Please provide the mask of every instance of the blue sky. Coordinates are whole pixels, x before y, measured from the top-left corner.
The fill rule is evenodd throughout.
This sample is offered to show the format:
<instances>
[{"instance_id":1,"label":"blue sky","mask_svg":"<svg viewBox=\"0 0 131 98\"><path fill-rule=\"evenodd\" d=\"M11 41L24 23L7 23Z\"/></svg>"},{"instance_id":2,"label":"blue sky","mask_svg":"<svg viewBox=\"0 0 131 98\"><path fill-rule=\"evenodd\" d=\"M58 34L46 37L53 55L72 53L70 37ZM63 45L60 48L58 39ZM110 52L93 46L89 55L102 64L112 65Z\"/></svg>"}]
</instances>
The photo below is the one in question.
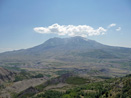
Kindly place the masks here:
<instances>
[{"instance_id":1,"label":"blue sky","mask_svg":"<svg viewBox=\"0 0 131 98\"><path fill-rule=\"evenodd\" d=\"M85 32L83 31L87 38L95 40L104 44L116 46L131 47L131 0L0 0L0 52L12 50L23 49L31 47L38 45L42 43L48 39L54 37L68 37L72 34L69 33L66 28L69 27L73 30L74 35L79 35L84 34L81 32L76 34L75 31L76 29L80 30L81 30L82 27L82 31L85 25L87 28ZM62 32L57 33L53 32L52 33L50 28L54 26L53 24L57 24L57 27L63 28L67 34L62 34L64 35L59 34ZM43 31L40 33L40 27L45 30L45 29L50 31L47 32ZM98 30L100 27L107 31L100 31ZM112 27L111 24L116 24ZM35 31L34 28L39 28ZM88 31L92 28L91 32ZM71 28L71 27L75 28L75 30Z\"/></svg>"}]
</instances>

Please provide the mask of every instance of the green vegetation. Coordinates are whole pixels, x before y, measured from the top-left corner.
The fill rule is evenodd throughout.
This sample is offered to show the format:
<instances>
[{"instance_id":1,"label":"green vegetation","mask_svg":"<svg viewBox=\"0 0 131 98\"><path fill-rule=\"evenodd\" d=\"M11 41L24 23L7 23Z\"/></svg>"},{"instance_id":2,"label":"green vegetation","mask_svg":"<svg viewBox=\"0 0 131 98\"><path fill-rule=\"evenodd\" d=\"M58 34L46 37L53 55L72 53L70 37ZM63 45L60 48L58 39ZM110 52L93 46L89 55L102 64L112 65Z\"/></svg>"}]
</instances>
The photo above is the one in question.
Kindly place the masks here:
<instances>
[{"instance_id":1,"label":"green vegetation","mask_svg":"<svg viewBox=\"0 0 131 98\"><path fill-rule=\"evenodd\" d=\"M30 98L32 96L36 94L31 92L30 93L22 94L24 95L20 96L17 94L16 93L12 94L12 98ZM29 97L27 97L27 96L28 96ZM39 98L40 98L40 97L39 96Z\"/></svg>"},{"instance_id":2,"label":"green vegetation","mask_svg":"<svg viewBox=\"0 0 131 98\"><path fill-rule=\"evenodd\" d=\"M4 89L5 88L4 85L0 84L0 90Z\"/></svg>"},{"instance_id":3,"label":"green vegetation","mask_svg":"<svg viewBox=\"0 0 131 98\"><path fill-rule=\"evenodd\" d=\"M49 74L43 74L47 77L51 77L51 75Z\"/></svg>"},{"instance_id":4,"label":"green vegetation","mask_svg":"<svg viewBox=\"0 0 131 98\"><path fill-rule=\"evenodd\" d=\"M128 75L128 76L121 78L115 78L99 82L93 82L88 84L78 85L80 86L75 86L74 88L66 90L66 92L62 92L53 90L48 90L38 94L31 98L131 98L131 75ZM73 77L69 79L70 81L74 79L75 80L79 80L81 81L82 79L74 77Z\"/></svg>"},{"instance_id":5,"label":"green vegetation","mask_svg":"<svg viewBox=\"0 0 131 98\"><path fill-rule=\"evenodd\" d=\"M4 68L9 70L18 71L25 71L25 70L18 67L13 67L5 66L1 66Z\"/></svg>"},{"instance_id":6,"label":"green vegetation","mask_svg":"<svg viewBox=\"0 0 131 98\"><path fill-rule=\"evenodd\" d=\"M26 63L14 62L8 62L10 63L6 63L6 65L11 65L15 66L24 65Z\"/></svg>"},{"instance_id":7,"label":"green vegetation","mask_svg":"<svg viewBox=\"0 0 131 98\"><path fill-rule=\"evenodd\" d=\"M60 75L70 72L66 70L61 70L56 72L57 75Z\"/></svg>"},{"instance_id":8,"label":"green vegetation","mask_svg":"<svg viewBox=\"0 0 131 98\"><path fill-rule=\"evenodd\" d=\"M76 85L85 84L87 80L88 79L86 79L79 77L70 77L65 81L69 84L73 84Z\"/></svg>"},{"instance_id":9,"label":"green vegetation","mask_svg":"<svg viewBox=\"0 0 131 98\"><path fill-rule=\"evenodd\" d=\"M49 90L44 93L36 95L38 96L32 97L35 98L62 98L63 94L62 92L55 91Z\"/></svg>"},{"instance_id":10,"label":"green vegetation","mask_svg":"<svg viewBox=\"0 0 131 98\"><path fill-rule=\"evenodd\" d=\"M21 81L25 79L38 78L42 78L44 75L40 73L36 74L37 75L32 75L31 73L24 70L22 71L18 74L15 76L15 78L14 82Z\"/></svg>"},{"instance_id":11,"label":"green vegetation","mask_svg":"<svg viewBox=\"0 0 131 98\"><path fill-rule=\"evenodd\" d=\"M111 77L105 76L97 76L98 78L105 79L111 79Z\"/></svg>"},{"instance_id":12,"label":"green vegetation","mask_svg":"<svg viewBox=\"0 0 131 98\"><path fill-rule=\"evenodd\" d=\"M25 79L29 79L30 77L30 73L29 73L25 71L21 71L20 73L15 76L15 78L14 82L21 81Z\"/></svg>"},{"instance_id":13,"label":"green vegetation","mask_svg":"<svg viewBox=\"0 0 131 98\"><path fill-rule=\"evenodd\" d=\"M43 76L43 74L39 74L41 73L38 74L34 76L31 77L33 78L42 78Z\"/></svg>"},{"instance_id":14,"label":"green vegetation","mask_svg":"<svg viewBox=\"0 0 131 98\"><path fill-rule=\"evenodd\" d=\"M122 92L117 94L117 98L119 97L120 98L120 97L123 98L131 98L131 78L131 74L129 75L123 80L123 85L124 83L122 91L120 91ZM129 76L130 78L128 78Z\"/></svg>"},{"instance_id":15,"label":"green vegetation","mask_svg":"<svg viewBox=\"0 0 131 98\"><path fill-rule=\"evenodd\" d=\"M43 91L43 90L46 86L43 84L41 84L35 87L35 88L39 90L39 91Z\"/></svg>"}]
</instances>

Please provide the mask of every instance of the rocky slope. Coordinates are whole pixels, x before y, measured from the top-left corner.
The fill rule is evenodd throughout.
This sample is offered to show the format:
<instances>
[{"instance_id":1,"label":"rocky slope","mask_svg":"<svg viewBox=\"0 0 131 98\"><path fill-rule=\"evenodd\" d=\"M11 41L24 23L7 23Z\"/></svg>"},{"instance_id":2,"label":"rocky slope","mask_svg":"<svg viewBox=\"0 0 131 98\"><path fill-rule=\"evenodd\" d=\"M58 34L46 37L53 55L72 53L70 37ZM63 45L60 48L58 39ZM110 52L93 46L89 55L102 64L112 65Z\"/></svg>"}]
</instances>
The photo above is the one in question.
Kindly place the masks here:
<instances>
[{"instance_id":1,"label":"rocky slope","mask_svg":"<svg viewBox=\"0 0 131 98\"><path fill-rule=\"evenodd\" d=\"M7 81L11 81L15 79L14 78L16 74L16 73L8 70L4 68L0 67L0 84Z\"/></svg>"}]
</instances>

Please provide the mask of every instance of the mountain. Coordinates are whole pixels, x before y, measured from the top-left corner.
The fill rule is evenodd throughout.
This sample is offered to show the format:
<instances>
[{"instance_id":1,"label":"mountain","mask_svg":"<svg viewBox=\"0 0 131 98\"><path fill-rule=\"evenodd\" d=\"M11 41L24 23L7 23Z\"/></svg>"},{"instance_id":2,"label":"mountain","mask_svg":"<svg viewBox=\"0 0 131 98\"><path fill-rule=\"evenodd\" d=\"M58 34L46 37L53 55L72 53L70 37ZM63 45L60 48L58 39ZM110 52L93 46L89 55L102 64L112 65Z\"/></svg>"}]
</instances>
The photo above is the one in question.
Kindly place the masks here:
<instances>
[{"instance_id":1,"label":"mountain","mask_svg":"<svg viewBox=\"0 0 131 98\"><path fill-rule=\"evenodd\" d=\"M9 59L15 58L16 59L20 58L21 59L31 59L35 58L37 59L41 57L50 59L48 58L55 56L69 55L74 53L75 54L79 56L87 56L93 58L99 58L99 57L104 59L105 58L118 58L126 55L127 57L131 58L131 55L128 53L131 53L131 49L129 48L115 47L104 45L93 40L85 39L87 38L77 37L73 37L71 38L52 38L43 43L43 44L36 46L32 48L20 50L8 52L2 53L0 55L0 59L8 58Z\"/></svg>"},{"instance_id":2,"label":"mountain","mask_svg":"<svg viewBox=\"0 0 131 98\"><path fill-rule=\"evenodd\" d=\"M122 73L129 73L131 70L131 48L117 47L105 45L100 43L93 40L88 39L81 37L62 38L58 38L54 37L56 38L52 38L46 41L42 44L28 49L25 49L14 51L2 53L0 55L0 65L3 66L12 66L29 67L33 67L37 68L41 67L43 68L54 67L58 66L71 67L73 68L77 66L85 67L89 69L94 68L98 70L98 69L105 68L107 69L108 68L112 70L113 68L113 72L116 72L116 69L122 72Z\"/></svg>"}]
</instances>

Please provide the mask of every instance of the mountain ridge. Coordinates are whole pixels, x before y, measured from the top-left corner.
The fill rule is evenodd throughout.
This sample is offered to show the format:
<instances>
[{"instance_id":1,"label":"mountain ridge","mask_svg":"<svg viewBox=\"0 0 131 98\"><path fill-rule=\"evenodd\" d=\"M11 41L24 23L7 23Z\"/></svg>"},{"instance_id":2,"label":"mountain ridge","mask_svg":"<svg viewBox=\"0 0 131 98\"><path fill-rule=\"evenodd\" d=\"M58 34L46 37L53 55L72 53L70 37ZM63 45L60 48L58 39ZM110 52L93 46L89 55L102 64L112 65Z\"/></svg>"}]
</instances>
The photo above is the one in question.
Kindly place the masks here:
<instances>
[{"instance_id":1,"label":"mountain ridge","mask_svg":"<svg viewBox=\"0 0 131 98\"><path fill-rule=\"evenodd\" d=\"M45 45L46 45L50 44L48 45L53 46L54 41L56 46L57 45L64 45L69 44L70 41L74 41L75 44L77 44L76 42L78 42L81 40L84 42L84 41L87 42L95 44L100 44L98 45L104 46L116 48L122 48L131 49L131 48L127 47L116 46L106 45L100 43L94 40L91 40L83 37L77 36L76 37L62 38L57 37L51 38L47 40L43 43L39 45L29 48L25 49L14 50L12 51L8 51L0 53L0 55L4 53L8 53L12 52L23 51L32 49L38 47L42 47L43 45L45 49ZM55 42L59 42L60 43L57 43ZM78 43L78 44L79 45L81 44Z\"/></svg>"}]
</instances>

